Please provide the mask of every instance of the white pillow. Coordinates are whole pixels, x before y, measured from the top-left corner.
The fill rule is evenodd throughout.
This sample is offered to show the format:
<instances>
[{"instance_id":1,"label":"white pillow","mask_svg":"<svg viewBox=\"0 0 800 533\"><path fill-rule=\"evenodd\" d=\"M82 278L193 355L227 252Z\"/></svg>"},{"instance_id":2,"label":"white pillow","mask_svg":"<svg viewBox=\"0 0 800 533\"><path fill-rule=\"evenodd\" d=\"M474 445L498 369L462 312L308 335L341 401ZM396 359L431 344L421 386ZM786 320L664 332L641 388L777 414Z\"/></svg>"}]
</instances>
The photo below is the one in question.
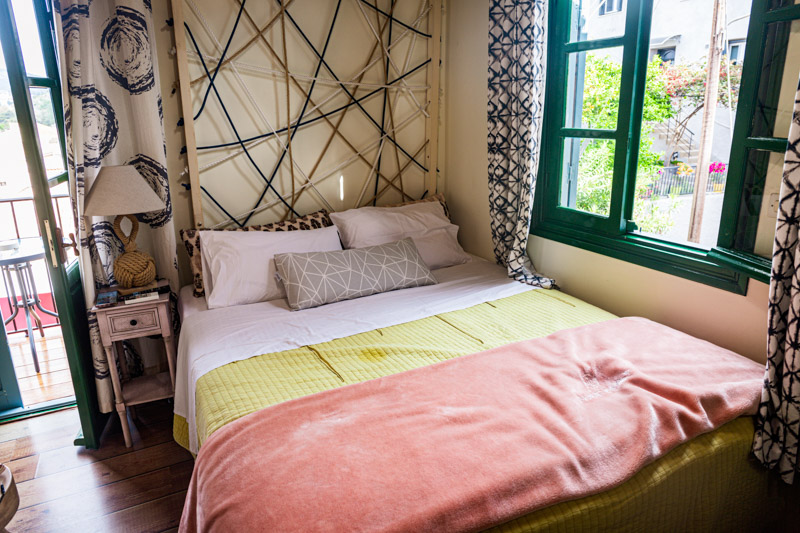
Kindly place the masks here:
<instances>
[{"instance_id":1,"label":"white pillow","mask_svg":"<svg viewBox=\"0 0 800 533\"><path fill-rule=\"evenodd\" d=\"M451 224L440 202L422 202L398 207L364 207L330 214L331 219L339 230L343 245L347 249L378 245L411 237L418 249L423 260L431 270L464 263L470 260L470 256L464 252L457 240L458 226Z\"/></svg>"},{"instance_id":2,"label":"white pillow","mask_svg":"<svg viewBox=\"0 0 800 533\"><path fill-rule=\"evenodd\" d=\"M275 232L249 231L245 232L217 231L200 231L204 281L208 272L208 282L206 286L206 300L209 309L219 308L284 298L286 294L283 287L275 278L276 269L273 256L280 253L337 251L342 249L336 226L311 230Z\"/></svg>"}]
</instances>

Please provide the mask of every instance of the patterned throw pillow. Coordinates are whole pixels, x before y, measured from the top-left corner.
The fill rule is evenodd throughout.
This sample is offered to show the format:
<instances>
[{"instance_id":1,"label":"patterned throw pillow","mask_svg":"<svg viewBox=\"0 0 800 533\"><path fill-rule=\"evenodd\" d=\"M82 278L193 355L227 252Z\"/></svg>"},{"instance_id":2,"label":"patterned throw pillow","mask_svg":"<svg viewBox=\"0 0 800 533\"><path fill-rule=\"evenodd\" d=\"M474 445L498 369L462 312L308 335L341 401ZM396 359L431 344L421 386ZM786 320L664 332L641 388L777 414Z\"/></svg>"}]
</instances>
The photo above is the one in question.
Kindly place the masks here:
<instances>
[{"instance_id":1,"label":"patterned throw pillow","mask_svg":"<svg viewBox=\"0 0 800 533\"><path fill-rule=\"evenodd\" d=\"M268 224L248 226L243 228L237 228L218 230L216 231L266 231L271 232L308 230L329 227L333 225L326 209L318 211L295 219ZM179 232L186 248L193 276L193 295L198 298L205 296L202 273L201 248L199 229L186 229Z\"/></svg>"},{"instance_id":2,"label":"patterned throw pillow","mask_svg":"<svg viewBox=\"0 0 800 533\"><path fill-rule=\"evenodd\" d=\"M274 258L278 275L286 290L288 303L293 310L299 310L399 289L436 284L437 281L421 258L411 237L396 242L362 248L337 251L277 254Z\"/></svg>"}]
</instances>

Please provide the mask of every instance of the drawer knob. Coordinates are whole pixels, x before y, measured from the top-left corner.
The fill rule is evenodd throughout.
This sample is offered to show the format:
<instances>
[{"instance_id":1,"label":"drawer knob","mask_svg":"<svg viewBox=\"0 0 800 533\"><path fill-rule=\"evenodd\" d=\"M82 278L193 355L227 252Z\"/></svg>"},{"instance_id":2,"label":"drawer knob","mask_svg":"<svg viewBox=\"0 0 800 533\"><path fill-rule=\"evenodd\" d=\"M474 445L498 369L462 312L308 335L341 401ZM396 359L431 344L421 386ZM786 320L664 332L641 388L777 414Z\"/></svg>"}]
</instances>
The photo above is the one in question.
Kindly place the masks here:
<instances>
[{"instance_id":1,"label":"drawer knob","mask_svg":"<svg viewBox=\"0 0 800 533\"><path fill-rule=\"evenodd\" d=\"M132 326L136 326L138 324L137 320L133 319L130 321L130 325Z\"/></svg>"}]
</instances>

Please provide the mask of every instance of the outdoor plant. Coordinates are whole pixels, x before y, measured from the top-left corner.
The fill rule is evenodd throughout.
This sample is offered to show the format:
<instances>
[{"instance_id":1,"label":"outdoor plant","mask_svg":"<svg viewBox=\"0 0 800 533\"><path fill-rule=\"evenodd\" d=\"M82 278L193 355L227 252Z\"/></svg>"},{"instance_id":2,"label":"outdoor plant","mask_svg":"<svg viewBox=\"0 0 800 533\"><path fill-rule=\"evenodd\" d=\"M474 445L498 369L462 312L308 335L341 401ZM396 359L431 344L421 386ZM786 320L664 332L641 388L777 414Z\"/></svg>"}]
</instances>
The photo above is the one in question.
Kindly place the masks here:
<instances>
[{"instance_id":1,"label":"outdoor plant","mask_svg":"<svg viewBox=\"0 0 800 533\"><path fill-rule=\"evenodd\" d=\"M702 110L707 76L705 62L686 64L665 64L656 56L648 65L637 173L634 221L643 232L662 235L674 225L672 217L678 206L678 199L672 194L670 202L664 202L665 198L652 193L653 185L661 175L658 171L665 166L663 153L654 151L652 133L655 125L673 118L677 120L679 130L685 127L688 120ZM588 127L602 129L616 129L619 104L619 87L623 65L604 55L587 53L585 63L582 121ZM578 175L576 207L581 210L601 215L608 215L613 174L613 141L582 141ZM728 107L737 107L742 66L723 62L720 71L719 104ZM712 179L725 174L726 166L721 162L713 162L709 169ZM695 170L683 162L677 162L679 176L692 176Z\"/></svg>"},{"instance_id":2,"label":"outdoor plant","mask_svg":"<svg viewBox=\"0 0 800 533\"><path fill-rule=\"evenodd\" d=\"M726 167L725 163L721 162L712 162L709 167L709 173L713 174L714 173L724 173L726 169Z\"/></svg>"},{"instance_id":3,"label":"outdoor plant","mask_svg":"<svg viewBox=\"0 0 800 533\"><path fill-rule=\"evenodd\" d=\"M659 57L648 63L642 130L637 170L636 197L634 208L634 220L643 232L660 234L665 232L672 226L671 215L675 208L675 201L666 206L656 203L660 197L648 193L651 184L659 178L658 172L663 166L663 154L652 149L652 136L653 124L667 120L674 115L671 99L667 92L667 81ZM615 129L619 105L619 84L622 66L608 57L591 54L587 54L584 81L584 92L582 116L584 123L593 128ZM576 207L581 210L601 215L608 215L614 159L614 142L603 140L583 141L579 165Z\"/></svg>"},{"instance_id":4,"label":"outdoor plant","mask_svg":"<svg viewBox=\"0 0 800 533\"><path fill-rule=\"evenodd\" d=\"M680 160L677 164L677 176L690 176L695 173L695 169Z\"/></svg>"},{"instance_id":5,"label":"outdoor plant","mask_svg":"<svg viewBox=\"0 0 800 533\"><path fill-rule=\"evenodd\" d=\"M707 75L707 65L705 61L686 64L670 64L664 65L663 70L666 91L669 98L678 100L672 104L677 109L688 107L690 114L694 114L703 107ZM736 108L738 102L739 88L741 83L742 65L732 64L728 67L728 62L723 60L720 66L719 91L718 98L719 104L729 108ZM728 89L730 84L730 95Z\"/></svg>"}]
</instances>

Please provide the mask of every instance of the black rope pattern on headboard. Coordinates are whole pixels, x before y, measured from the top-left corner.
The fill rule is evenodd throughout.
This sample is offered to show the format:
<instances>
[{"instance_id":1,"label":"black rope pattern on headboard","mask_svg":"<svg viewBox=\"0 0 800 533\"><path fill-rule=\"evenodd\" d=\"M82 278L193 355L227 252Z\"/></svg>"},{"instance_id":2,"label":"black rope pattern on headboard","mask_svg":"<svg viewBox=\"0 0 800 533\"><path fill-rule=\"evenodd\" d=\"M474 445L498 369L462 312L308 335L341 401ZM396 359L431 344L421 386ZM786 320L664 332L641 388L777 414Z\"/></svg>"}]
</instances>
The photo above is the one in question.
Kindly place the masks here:
<instances>
[{"instance_id":1,"label":"black rope pattern on headboard","mask_svg":"<svg viewBox=\"0 0 800 533\"><path fill-rule=\"evenodd\" d=\"M424 172L429 170L395 139L396 132L387 132L386 127L387 104L390 88L431 63L428 59L390 81L385 81L385 86L371 91L363 96L356 98L325 59L340 10L342 0L338 0L321 53L286 8L283 14L317 58L313 79L305 98L298 118L286 127L246 138L242 138L216 84L219 71L224 63L245 8L246 0L242 0L234 23L212 73L209 68L189 25L183 23L208 83L199 108L193 120L200 118L206 108L209 94L213 93L234 135L236 140L197 147L197 151L234 147L238 147L263 181L264 186L253 207L242 221L228 211L205 187L201 186L201 191L237 226L244 227L262 204L268 191L272 191L280 202L295 216L299 216L293 205L272 184L287 154L290 143L300 128L343 112L355 105L381 136L393 145L416 166ZM322 66L329 73L339 88L349 99L347 103L327 112L316 110L318 115L310 119L306 115ZM289 143L284 145L268 177L249 152L248 143L289 132ZM387 13L366 0L359 0L362 4L374 10L389 21L388 38L390 44L394 23L421 36L430 38L429 34L424 33L394 17L392 12ZM379 121L364 108L361 103L381 93L383 97L383 105ZM381 172L381 155L379 153L375 170L375 194L372 201L376 203ZM385 79L388 79L390 59L387 55L385 66ZM282 0L275 0L278 5L282 7ZM183 125L183 118L177 125Z\"/></svg>"},{"instance_id":2,"label":"black rope pattern on headboard","mask_svg":"<svg viewBox=\"0 0 800 533\"><path fill-rule=\"evenodd\" d=\"M218 90L209 72L205 61L200 53L197 43L188 25L184 24L194 47L199 56L200 61L205 73L209 80L209 84L213 91L239 144L247 158L259 175L266 182L266 188L274 191L278 198L295 216L300 216L294 209L272 185L272 178L274 178L274 172L269 180L255 161L242 140ZM264 194L262 193L262 199Z\"/></svg>"}]
</instances>

